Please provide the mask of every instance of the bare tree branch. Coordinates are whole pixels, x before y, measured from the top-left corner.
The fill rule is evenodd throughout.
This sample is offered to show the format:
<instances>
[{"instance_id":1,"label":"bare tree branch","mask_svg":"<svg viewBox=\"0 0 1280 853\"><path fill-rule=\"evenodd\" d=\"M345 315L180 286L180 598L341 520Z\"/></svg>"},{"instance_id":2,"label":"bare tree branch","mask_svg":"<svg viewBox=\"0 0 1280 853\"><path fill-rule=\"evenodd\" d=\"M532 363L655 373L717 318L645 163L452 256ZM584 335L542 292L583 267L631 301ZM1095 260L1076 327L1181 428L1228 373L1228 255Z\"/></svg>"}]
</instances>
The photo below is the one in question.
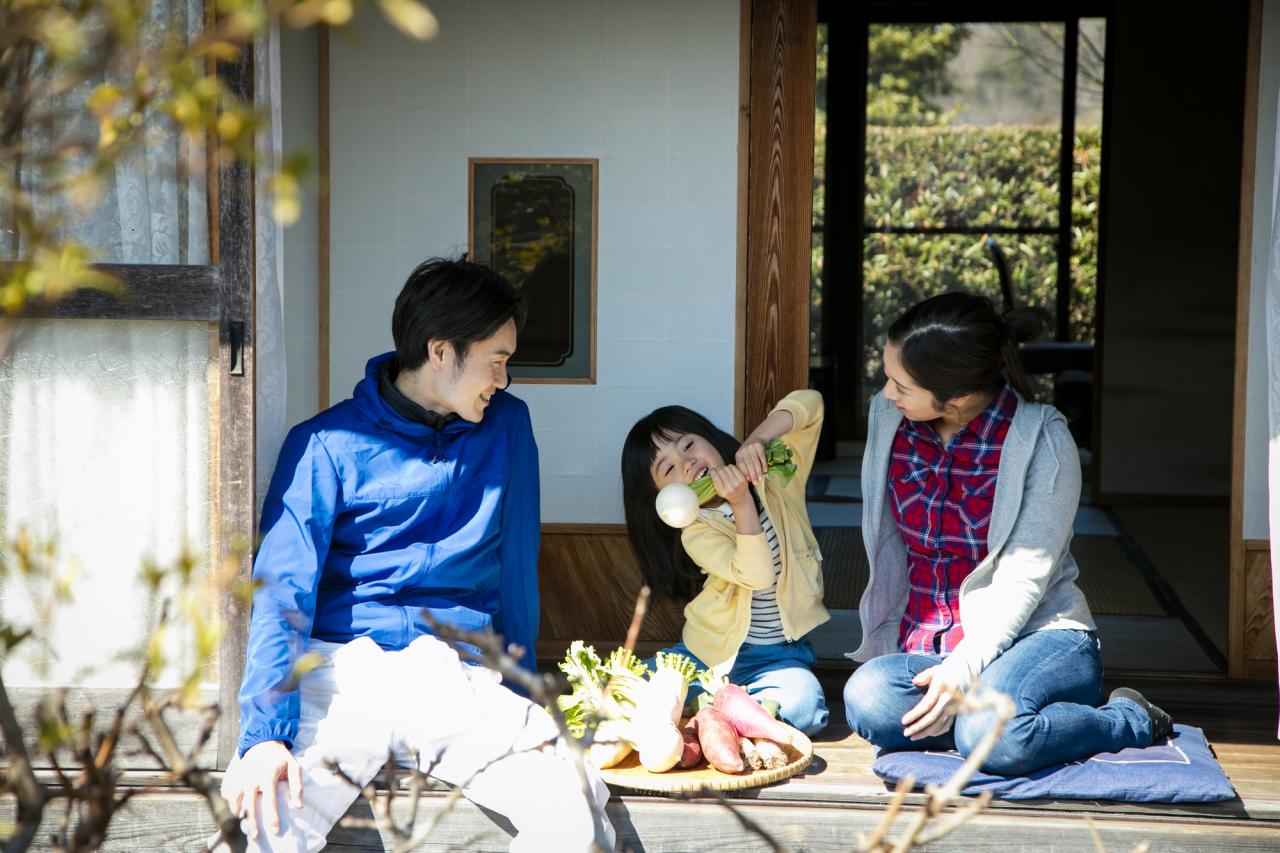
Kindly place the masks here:
<instances>
[{"instance_id":1,"label":"bare tree branch","mask_svg":"<svg viewBox=\"0 0 1280 853\"><path fill-rule=\"evenodd\" d=\"M0 675L0 732L3 736L7 763L4 775L4 787L13 791L18 803L15 831L6 844L5 851L21 851L27 848L38 830L47 796L44 788L37 780L30 762L21 727L18 722L2 677Z\"/></svg>"},{"instance_id":2,"label":"bare tree branch","mask_svg":"<svg viewBox=\"0 0 1280 853\"><path fill-rule=\"evenodd\" d=\"M895 788L894 795L887 806L881 821L870 835L860 840L859 849L863 851L880 849L883 843L883 839L896 819L907 797L914 788L915 777L909 774L899 780Z\"/></svg>"}]
</instances>

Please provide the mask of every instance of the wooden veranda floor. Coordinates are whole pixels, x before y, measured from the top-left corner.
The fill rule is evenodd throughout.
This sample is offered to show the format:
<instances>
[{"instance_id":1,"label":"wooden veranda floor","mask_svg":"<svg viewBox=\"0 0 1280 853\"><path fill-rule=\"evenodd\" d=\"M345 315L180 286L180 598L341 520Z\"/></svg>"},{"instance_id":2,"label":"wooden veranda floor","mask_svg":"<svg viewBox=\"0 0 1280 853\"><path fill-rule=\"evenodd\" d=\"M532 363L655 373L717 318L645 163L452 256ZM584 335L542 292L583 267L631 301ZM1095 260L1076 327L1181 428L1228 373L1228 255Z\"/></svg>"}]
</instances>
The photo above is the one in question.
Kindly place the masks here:
<instances>
[{"instance_id":1,"label":"wooden veranda floor","mask_svg":"<svg viewBox=\"0 0 1280 853\"><path fill-rule=\"evenodd\" d=\"M993 802L987 811L948 837L919 849L935 851L1097 851L1089 826L1093 826L1107 851L1129 851L1143 841L1154 851L1280 851L1280 743L1276 738L1276 694L1274 685L1234 684L1219 680L1140 681L1125 679L1172 712L1178 722L1203 728L1238 793L1237 800L1205 805L1126 804L1092 801ZM608 808L622 851L749 851L769 849L741 818L765 828L784 850L847 853L855 849L855 836L876 826L891 795L871 771L871 748L837 722L815 741L815 762L801 775L785 782L732 795L736 816L714 799L676 799L616 790ZM135 797L127 812L116 817L107 851L200 851L213 828L206 808L192 793L170 789ZM443 791L425 796L419 807L418 821L441 819L425 850L483 851L508 849L510 835L485 813L463 800L449 808ZM330 835L329 851L380 851L393 849L391 842L368 828L338 828ZM370 819L372 811L362 801L349 810L348 817ZM12 819L12 801L0 801L0 820ZM910 797L905 813L917 811L924 795Z\"/></svg>"},{"instance_id":2,"label":"wooden veranda floor","mask_svg":"<svg viewBox=\"0 0 1280 853\"><path fill-rule=\"evenodd\" d=\"M1091 822L1108 851L1127 851L1145 840L1153 851L1280 851L1280 744L1277 740L1275 689L1254 685L1231 685L1221 681L1137 683L1155 701L1170 709L1178 722L1203 728L1239 796L1234 800L1210 804L1134 804L1093 801L994 801L986 812L951 836L920 849L959 851L1023 850L1097 851L1089 829ZM892 795L870 769L873 756L870 746L839 721L815 740L815 760L805 773L783 783L735 795L732 802L789 849L819 851L852 851L854 835L875 826ZM730 850L767 849L764 841L744 830L719 802L703 800L682 802L619 791L614 804L619 838L636 850ZM924 794L911 795L909 811L924 803Z\"/></svg>"}]
</instances>

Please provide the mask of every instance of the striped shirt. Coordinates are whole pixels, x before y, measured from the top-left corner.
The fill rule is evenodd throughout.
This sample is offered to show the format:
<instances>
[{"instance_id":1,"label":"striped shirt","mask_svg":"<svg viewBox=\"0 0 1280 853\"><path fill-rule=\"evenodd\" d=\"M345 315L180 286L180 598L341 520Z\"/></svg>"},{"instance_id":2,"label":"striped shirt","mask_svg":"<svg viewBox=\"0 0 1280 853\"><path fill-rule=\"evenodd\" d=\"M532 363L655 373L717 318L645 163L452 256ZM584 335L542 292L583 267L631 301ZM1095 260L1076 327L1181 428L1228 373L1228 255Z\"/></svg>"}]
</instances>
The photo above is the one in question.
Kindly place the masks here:
<instances>
[{"instance_id":1,"label":"striped shirt","mask_svg":"<svg viewBox=\"0 0 1280 853\"><path fill-rule=\"evenodd\" d=\"M779 538L767 513L757 500L760 524L769 546L774 566L774 581L769 587L753 591L751 605L751 620L745 642L760 645L776 645L786 642L777 597L777 583L782 569ZM731 521L735 518L728 504L724 503L718 508Z\"/></svg>"}]
</instances>

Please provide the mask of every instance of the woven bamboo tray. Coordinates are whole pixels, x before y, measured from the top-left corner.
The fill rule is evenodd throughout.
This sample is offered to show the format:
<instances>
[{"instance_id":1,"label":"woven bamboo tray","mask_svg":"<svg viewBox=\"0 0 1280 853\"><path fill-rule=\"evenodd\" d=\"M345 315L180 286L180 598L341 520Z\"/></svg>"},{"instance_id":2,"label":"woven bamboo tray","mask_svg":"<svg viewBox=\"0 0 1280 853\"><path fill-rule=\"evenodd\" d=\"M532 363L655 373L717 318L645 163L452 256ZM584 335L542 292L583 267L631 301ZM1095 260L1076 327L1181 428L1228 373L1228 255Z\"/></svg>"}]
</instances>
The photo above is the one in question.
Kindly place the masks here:
<instances>
[{"instance_id":1,"label":"woven bamboo tray","mask_svg":"<svg viewBox=\"0 0 1280 853\"><path fill-rule=\"evenodd\" d=\"M694 793L702 789L725 790L746 789L784 780L803 771L813 759L813 747L809 738L793 728L792 744L780 744L791 760L782 768L750 771L739 774L727 774L714 769L705 762L693 768L683 769L677 767L663 773L651 773L640 765L638 754L633 751L619 764L599 772L606 783L641 791L660 793Z\"/></svg>"}]
</instances>

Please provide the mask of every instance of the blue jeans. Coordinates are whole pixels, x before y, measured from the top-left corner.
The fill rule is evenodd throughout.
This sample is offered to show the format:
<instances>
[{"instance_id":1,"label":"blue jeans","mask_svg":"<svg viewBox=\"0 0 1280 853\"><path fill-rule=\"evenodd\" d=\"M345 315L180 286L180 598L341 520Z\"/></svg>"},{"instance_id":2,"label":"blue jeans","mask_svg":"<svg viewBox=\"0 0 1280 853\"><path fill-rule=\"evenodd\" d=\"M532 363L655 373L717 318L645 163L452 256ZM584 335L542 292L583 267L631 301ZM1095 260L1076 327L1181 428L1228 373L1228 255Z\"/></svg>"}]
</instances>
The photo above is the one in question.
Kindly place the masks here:
<instances>
[{"instance_id":1,"label":"blue jeans","mask_svg":"<svg viewBox=\"0 0 1280 853\"><path fill-rule=\"evenodd\" d=\"M1094 754L1151 744L1151 725L1145 710L1124 699L1098 707L1103 684L1098 640L1092 632L1077 630L1040 630L1019 638L979 676L978 688L999 691L1011 697L1016 711L981 769L993 775L1014 776ZM923 698L924 690L912 684L912 677L944 659L939 655L897 653L878 657L860 666L846 684L843 695L849 727L882 750L957 750L967 756L991 726L992 711L981 711L958 715L950 733L913 741L903 735L902 717Z\"/></svg>"},{"instance_id":2,"label":"blue jeans","mask_svg":"<svg viewBox=\"0 0 1280 853\"><path fill-rule=\"evenodd\" d=\"M770 699L779 703L781 719L811 737L826 728L829 714L822 688L812 670L817 657L809 641L801 640L773 645L743 644L728 677L729 682L741 685L758 701ZM682 642L665 651L678 653L693 659L700 668L707 668ZM689 688L690 700L703 691L696 683Z\"/></svg>"}]
</instances>

